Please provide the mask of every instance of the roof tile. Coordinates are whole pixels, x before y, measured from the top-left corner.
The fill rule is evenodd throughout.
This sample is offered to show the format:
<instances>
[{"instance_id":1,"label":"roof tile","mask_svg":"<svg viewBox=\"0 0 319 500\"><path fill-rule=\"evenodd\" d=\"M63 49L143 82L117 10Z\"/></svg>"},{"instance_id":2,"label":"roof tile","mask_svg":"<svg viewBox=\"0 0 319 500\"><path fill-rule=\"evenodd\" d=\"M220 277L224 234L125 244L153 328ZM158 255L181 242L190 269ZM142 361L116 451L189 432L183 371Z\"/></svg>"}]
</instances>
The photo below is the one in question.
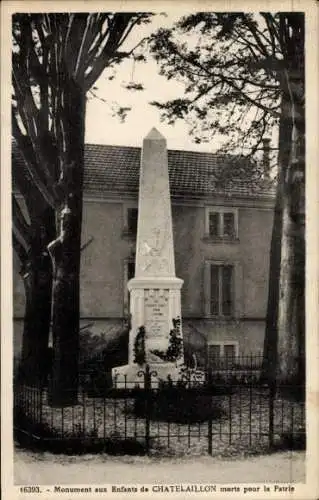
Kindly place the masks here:
<instances>
[{"instance_id":1,"label":"roof tile","mask_svg":"<svg viewBox=\"0 0 319 500\"><path fill-rule=\"evenodd\" d=\"M225 167L229 168L230 162L235 161L232 167L237 165L241 161L230 155L221 155L210 153L179 150L168 150L168 165L171 195L176 196L208 196L214 194L245 197L254 196L273 196L273 189L268 182L242 179L235 175L221 188L217 186L214 180ZM112 191L122 193L138 193L141 148L137 147L91 144L85 144L85 153L84 189L87 194L102 196ZM21 155L13 142L13 161L22 162Z\"/></svg>"}]
</instances>

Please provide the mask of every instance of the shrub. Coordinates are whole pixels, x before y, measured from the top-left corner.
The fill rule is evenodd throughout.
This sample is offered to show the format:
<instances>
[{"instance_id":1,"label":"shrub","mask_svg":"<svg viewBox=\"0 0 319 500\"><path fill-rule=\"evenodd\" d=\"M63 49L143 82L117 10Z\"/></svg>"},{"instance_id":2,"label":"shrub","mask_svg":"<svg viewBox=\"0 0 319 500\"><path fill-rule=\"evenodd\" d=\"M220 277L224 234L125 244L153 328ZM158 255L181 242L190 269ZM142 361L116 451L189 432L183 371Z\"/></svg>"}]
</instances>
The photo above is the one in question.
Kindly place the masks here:
<instances>
[{"instance_id":1,"label":"shrub","mask_svg":"<svg viewBox=\"0 0 319 500\"><path fill-rule=\"evenodd\" d=\"M306 431L304 427L300 427L293 432L289 431L284 432L279 435L277 440L274 445L274 450L278 451L281 450L306 450Z\"/></svg>"},{"instance_id":2,"label":"shrub","mask_svg":"<svg viewBox=\"0 0 319 500\"><path fill-rule=\"evenodd\" d=\"M142 391L136 394L135 399L134 412L137 417L144 417L148 414L150 419L168 422L185 423L192 423L205 421L210 418L217 419L223 415L221 408L215 404L212 407L212 397L209 392L199 391L196 389L188 389L177 386L173 387L166 386L161 388L157 391L146 393Z\"/></svg>"},{"instance_id":3,"label":"shrub","mask_svg":"<svg viewBox=\"0 0 319 500\"><path fill-rule=\"evenodd\" d=\"M112 378L111 371L113 367L128 363L128 347L129 323L125 322L123 326L117 331L109 335L105 333L98 334L94 334L88 329L82 331L80 339L80 360L79 364L80 384L90 397L94 397L104 396L112 386Z\"/></svg>"}]
</instances>

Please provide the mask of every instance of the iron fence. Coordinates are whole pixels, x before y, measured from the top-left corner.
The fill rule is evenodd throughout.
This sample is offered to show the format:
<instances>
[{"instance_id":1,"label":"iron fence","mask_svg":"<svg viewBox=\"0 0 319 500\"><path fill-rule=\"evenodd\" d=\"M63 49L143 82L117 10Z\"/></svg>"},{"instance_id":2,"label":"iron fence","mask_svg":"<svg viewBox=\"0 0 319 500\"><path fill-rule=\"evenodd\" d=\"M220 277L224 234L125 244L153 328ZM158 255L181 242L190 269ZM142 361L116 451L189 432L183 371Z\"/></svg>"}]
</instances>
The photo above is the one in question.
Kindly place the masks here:
<instances>
[{"instance_id":1,"label":"iron fence","mask_svg":"<svg viewBox=\"0 0 319 500\"><path fill-rule=\"evenodd\" d=\"M126 378L117 386L110 387L106 386L102 392L93 394L83 385L79 388L77 405L65 407L54 407L50 405L49 387L30 387L20 384L15 387L14 423L17 439L64 451L74 449L80 452L92 447L114 453L170 453L223 454L254 451L279 446L305 446L305 409L303 401L296 401L291 395L288 387L282 388L263 384L258 377L238 378L231 377L237 370L223 370L224 378L220 378L220 372L215 370L208 371L204 379L186 374L184 379L175 382L171 380L158 384L153 373L146 367L137 381L131 381Z\"/></svg>"}]
</instances>

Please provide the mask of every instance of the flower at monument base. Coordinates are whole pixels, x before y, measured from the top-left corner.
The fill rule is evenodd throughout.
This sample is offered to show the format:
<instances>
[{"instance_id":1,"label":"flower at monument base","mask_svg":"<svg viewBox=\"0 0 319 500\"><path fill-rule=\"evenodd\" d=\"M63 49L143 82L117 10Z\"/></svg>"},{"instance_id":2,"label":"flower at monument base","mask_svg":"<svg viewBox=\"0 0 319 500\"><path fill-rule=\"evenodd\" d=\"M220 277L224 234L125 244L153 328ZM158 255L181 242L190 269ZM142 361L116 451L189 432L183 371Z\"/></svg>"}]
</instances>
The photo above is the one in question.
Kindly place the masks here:
<instances>
[{"instance_id":1,"label":"flower at monument base","mask_svg":"<svg viewBox=\"0 0 319 500\"><path fill-rule=\"evenodd\" d=\"M179 379L181 384L186 388L200 386L204 385L206 379L205 372L202 370L195 368L191 368L185 365L181 365L179 369Z\"/></svg>"},{"instance_id":2,"label":"flower at monument base","mask_svg":"<svg viewBox=\"0 0 319 500\"><path fill-rule=\"evenodd\" d=\"M145 362L145 328L144 326L140 326L137 333L134 344L134 362L140 365L144 364Z\"/></svg>"},{"instance_id":3,"label":"flower at monument base","mask_svg":"<svg viewBox=\"0 0 319 500\"><path fill-rule=\"evenodd\" d=\"M168 347L166 351L157 349L151 350L150 353L154 354L163 361L170 362L175 362L182 358L183 350L183 340L181 334L181 321L179 317L172 319L173 327L174 328L170 331L170 335Z\"/></svg>"}]
</instances>

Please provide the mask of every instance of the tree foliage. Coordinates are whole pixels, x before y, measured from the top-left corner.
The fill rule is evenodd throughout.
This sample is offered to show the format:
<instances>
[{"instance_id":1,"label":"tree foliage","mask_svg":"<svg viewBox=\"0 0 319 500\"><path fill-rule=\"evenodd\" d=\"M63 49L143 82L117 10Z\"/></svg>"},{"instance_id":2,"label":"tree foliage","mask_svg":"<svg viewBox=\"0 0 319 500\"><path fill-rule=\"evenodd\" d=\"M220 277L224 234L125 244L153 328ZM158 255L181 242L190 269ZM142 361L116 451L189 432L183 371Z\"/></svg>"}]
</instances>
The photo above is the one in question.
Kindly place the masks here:
<instances>
[{"instance_id":1,"label":"tree foliage","mask_svg":"<svg viewBox=\"0 0 319 500\"><path fill-rule=\"evenodd\" d=\"M278 124L280 113L280 89L274 68L281 65L281 57L279 41L274 32L277 21L275 16L265 13L259 15L239 13L213 13L207 12L194 14L183 18L171 29L161 29L152 37L151 49L160 66L160 72L169 79L176 78L185 85L185 97L162 103L153 102L161 111L164 119L173 122L177 119L187 119L190 125L190 131L196 142L211 141L216 133L225 137L223 151L238 150L245 154L249 151L250 155L259 149L263 137L271 133L274 125Z\"/></svg>"}]
</instances>

